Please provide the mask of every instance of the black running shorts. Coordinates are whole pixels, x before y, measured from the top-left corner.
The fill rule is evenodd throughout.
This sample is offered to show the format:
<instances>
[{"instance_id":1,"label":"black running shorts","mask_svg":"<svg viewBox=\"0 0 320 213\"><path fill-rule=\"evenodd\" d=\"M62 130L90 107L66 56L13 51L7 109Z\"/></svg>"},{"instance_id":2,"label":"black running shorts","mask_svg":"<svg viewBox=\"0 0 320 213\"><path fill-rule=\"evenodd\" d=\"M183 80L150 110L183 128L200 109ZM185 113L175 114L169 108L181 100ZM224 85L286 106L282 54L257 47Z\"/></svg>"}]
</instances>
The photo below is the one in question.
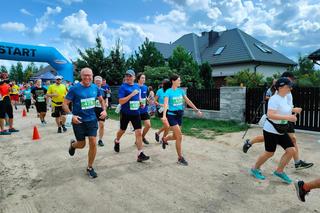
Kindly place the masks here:
<instances>
[{"instance_id":1,"label":"black running shorts","mask_svg":"<svg viewBox=\"0 0 320 213\"><path fill-rule=\"evenodd\" d=\"M288 134L280 135L268 132L264 130L263 132L265 143L265 151L270 152L275 152L276 150L277 145L279 145L285 150L288 148L293 147L295 147L294 146Z\"/></svg>"},{"instance_id":2,"label":"black running shorts","mask_svg":"<svg viewBox=\"0 0 320 213\"><path fill-rule=\"evenodd\" d=\"M133 126L134 130L140 129L142 128L140 114L136 115L132 115L121 113L120 114L120 129L124 131L126 130L129 122L131 122Z\"/></svg>"}]
</instances>

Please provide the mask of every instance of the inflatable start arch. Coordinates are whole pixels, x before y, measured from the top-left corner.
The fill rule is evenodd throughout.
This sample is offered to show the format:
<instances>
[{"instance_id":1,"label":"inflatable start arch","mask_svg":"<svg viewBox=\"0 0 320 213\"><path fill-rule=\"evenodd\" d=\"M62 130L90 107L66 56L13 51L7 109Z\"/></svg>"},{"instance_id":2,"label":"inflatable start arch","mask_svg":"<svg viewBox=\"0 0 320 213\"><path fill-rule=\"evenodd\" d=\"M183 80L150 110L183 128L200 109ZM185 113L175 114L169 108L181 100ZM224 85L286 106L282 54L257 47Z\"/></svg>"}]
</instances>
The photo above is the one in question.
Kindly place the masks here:
<instances>
[{"instance_id":1,"label":"inflatable start arch","mask_svg":"<svg viewBox=\"0 0 320 213\"><path fill-rule=\"evenodd\" d=\"M52 66L56 70L58 74L63 76L65 80L73 82L73 67L72 62L64 57L56 48L43 46L38 46L18 44L4 42L0 42L0 59L20 61L41 62L46 62Z\"/></svg>"}]
</instances>

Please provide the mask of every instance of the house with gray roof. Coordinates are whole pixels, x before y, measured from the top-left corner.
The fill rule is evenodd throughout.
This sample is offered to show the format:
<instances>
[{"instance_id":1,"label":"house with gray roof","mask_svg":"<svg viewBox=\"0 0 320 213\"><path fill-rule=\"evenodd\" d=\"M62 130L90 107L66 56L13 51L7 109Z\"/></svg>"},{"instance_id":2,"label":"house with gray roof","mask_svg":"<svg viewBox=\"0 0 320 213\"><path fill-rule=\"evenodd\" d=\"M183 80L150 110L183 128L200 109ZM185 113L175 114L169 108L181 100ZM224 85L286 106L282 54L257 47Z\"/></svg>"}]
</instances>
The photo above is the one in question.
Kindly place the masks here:
<instances>
[{"instance_id":1,"label":"house with gray roof","mask_svg":"<svg viewBox=\"0 0 320 213\"><path fill-rule=\"evenodd\" d=\"M221 84L226 76L231 76L243 69L247 69L261 73L266 77L271 76L275 73L280 72L282 73L291 67L296 66L296 63L267 45L249 35L237 28L229 30L218 32L213 31L207 32L202 32L200 36L193 33L184 35L180 38L172 43L166 43L154 42L156 47L163 55L165 59L168 59L171 55L174 49L178 46L183 46L193 57L195 61L199 64L207 62L212 66L212 77Z\"/></svg>"}]
</instances>

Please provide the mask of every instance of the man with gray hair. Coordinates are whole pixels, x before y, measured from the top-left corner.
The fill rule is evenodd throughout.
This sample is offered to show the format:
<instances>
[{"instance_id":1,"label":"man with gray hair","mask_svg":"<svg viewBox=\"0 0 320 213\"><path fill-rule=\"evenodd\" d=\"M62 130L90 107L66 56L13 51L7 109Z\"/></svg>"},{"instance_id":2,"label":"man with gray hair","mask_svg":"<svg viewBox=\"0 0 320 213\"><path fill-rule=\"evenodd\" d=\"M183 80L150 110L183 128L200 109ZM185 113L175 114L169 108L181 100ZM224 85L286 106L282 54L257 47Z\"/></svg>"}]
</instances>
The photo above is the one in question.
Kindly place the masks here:
<instances>
[{"instance_id":1,"label":"man with gray hair","mask_svg":"<svg viewBox=\"0 0 320 213\"><path fill-rule=\"evenodd\" d=\"M96 99L98 99L103 109L101 113L99 118L104 119L106 116L105 106L105 102L102 97L100 91L96 85L92 84L93 74L91 68L83 68L81 71L81 77L82 81L71 88L65 98L63 104L63 108L66 113L68 113L68 117L71 118L72 122L73 129L76 139L77 140L71 140L69 149L69 153L72 157L74 155L76 149L81 149L85 147L86 143L85 137L89 137L89 145L88 160L87 173L90 178L96 178L97 174L92 167L93 165L96 154L96 138L98 126L97 123L97 118L95 112ZM72 113L70 112L69 105L72 101L73 106Z\"/></svg>"},{"instance_id":2,"label":"man with gray hair","mask_svg":"<svg viewBox=\"0 0 320 213\"><path fill-rule=\"evenodd\" d=\"M107 111L106 110L106 109L108 106L108 99L107 99L105 90L100 86L102 86L102 82L103 80L101 76L95 76L94 78L94 82L97 86L99 89L101 93L102 98L105 100L106 104L105 103L106 108L104 108L102 107L98 98L96 100L95 111L98 121L99 126L99 130L98 132L99 136L98 145L100 146L104 146L104 144L102 140L104 133L104 125L106 118L100 118L100 115L103 110Z\"/></svg>"}]
</instances>

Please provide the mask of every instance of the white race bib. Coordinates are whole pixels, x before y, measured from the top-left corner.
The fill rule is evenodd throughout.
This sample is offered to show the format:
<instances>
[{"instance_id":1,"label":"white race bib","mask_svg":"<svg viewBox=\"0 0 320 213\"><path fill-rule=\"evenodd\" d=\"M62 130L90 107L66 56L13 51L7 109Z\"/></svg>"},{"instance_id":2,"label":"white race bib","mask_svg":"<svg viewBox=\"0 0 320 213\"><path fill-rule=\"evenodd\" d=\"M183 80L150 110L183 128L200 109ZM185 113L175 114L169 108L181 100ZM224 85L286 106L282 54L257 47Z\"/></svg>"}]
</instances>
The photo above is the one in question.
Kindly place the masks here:
<instances>
[{"instance_id":1,"label":"white race bib","mask_svg":"<svg viewBox=\"0 0 320 213\"><path fill-rule=\"evenodd\" d=\"M130 108L130 110L138 110L140 107L140 102L138 101L131 101L129 102Z\"/></svg>"},{"instance_id":2,"label":"white race bib","mask_svg":"<svg viewBox=\"0 0 320 213\"><path fill-rule=\"evenodd\" d=\"M183 105L183 97L181 96L176 96L178 97L174 97L172 98L173 102L172 100L173 106L175 106L175 107Z\"/></svg>"},{"instance_id":3,"label":"white race bib","mask_svg":"<svg viewBox=\"0 0 320 213\"><path fill-rule=\"evenodd\" d=\"M81 109L84 110L94 108L96 103L95 98L92 97L92 98L81 99Z\"/></svg>"}]
</instances>

